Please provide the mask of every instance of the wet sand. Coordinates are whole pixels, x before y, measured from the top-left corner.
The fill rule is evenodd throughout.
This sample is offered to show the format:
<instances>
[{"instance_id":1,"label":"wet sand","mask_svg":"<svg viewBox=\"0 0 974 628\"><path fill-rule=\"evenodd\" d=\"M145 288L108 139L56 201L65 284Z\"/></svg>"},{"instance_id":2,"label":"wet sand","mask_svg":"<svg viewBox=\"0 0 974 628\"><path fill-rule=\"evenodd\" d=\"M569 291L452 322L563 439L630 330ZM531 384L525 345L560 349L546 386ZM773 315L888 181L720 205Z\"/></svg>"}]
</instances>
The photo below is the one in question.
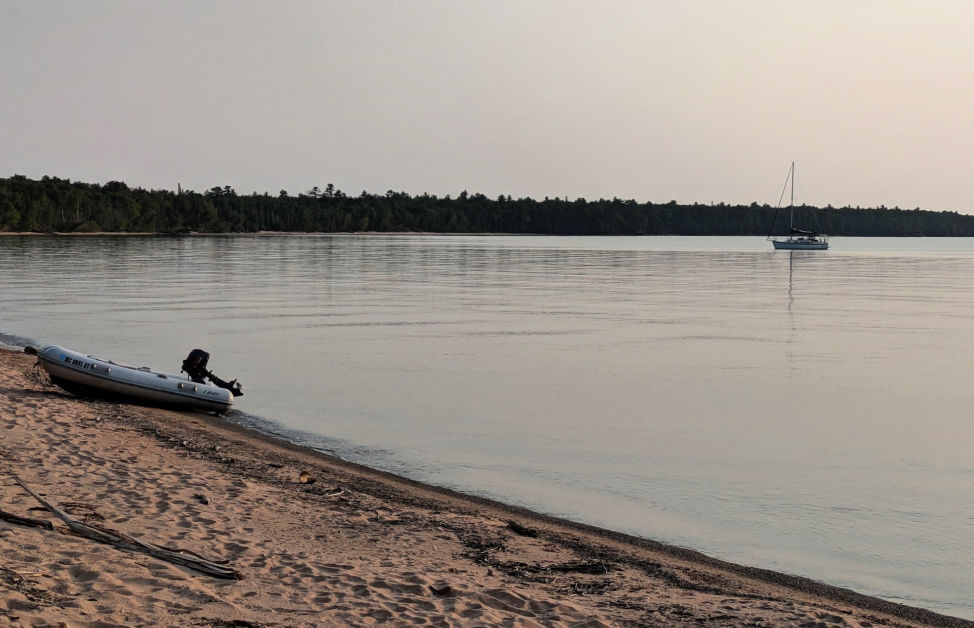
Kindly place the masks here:
<instances>
[{"instance_id":1,"label":"wet sand","mask_svg":"<svg viewBox=\"0 0 974 628\"><path fill-rule=\"evenodd\" d=\"M794 576L726 563L690 551L550 517L415 482L241 430L218 417L76 398L51 385L32 356L0 349L0 469L3 475L0 512L52 524L50 530L0 519L0 625L88 627L135 626L455 626L570 627L703 625L710 626L974 626L971 622L888 602ZM168 559L73 533L67 523L29 494L24 485L75 523L104 529L160 547L191 552L238 574L236 579L222 578Z\"/></svg>"}]
</instances>

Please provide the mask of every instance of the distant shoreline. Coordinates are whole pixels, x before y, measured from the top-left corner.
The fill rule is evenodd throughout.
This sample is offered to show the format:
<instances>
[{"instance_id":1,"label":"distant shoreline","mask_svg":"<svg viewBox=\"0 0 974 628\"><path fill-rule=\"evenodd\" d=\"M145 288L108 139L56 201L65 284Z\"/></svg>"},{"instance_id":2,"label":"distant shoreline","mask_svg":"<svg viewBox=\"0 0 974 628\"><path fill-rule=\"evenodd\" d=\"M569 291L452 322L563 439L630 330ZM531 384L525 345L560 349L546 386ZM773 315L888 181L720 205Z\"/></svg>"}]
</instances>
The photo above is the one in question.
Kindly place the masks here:
<instances>
[{"instance_id":1,"label":"distant shoreline","mask_svg":"<svg viewBox=\"0 0 974 628\"><path fill-rule=\"evenodd\" d=\"M255 232L195 232L179 233L157 232L0 232L0 237L102 237L106 236L121 237L172 237L259 236L424 236L463 237L484 237L491 236L514 237L540 237L563 238L569 237L628 238L665 238L669 237L692 238L702 237L715 238L755 238L766 239L765 235L697 234L693 235L677 234L645 234L641 235L623 234L566 234L487 232L435 232L413 231L372 231L314 232L290 231L257 231ZM878 239L945 238L969 238L974 236L952 236L908 235L899 236L883 235L881 236L829 236L833 238L848 237Z\"/></svg>"},{"instance_id":2,"label":"distant shoreline","mask_svg":"<svg viewBox=\"0 0 974 628\"><path fill-rule=\"evenodd\" d=\"M390 191L351 196L331 186L292 196L288 192L240 195L230 186L215 187L201 193L188 190L144 190L115 180L102 185L44 176L40 181L16 175L0 179L0 198L5 198L0 216L0 230L14 232L39 231L53 233L160 232L164 234L202 233L412 233L564 235L620 235L743 236L786 235L786 224L777 219L783 207L766 203L719 203L640 201L634 199L534 198L462 192L455 197ZM974 215L945 211L875 207L818 207L804 204L786 207L796 223L821 234L855 236L974 236Z\"/></svg>"},{"instance_id":3,"label":"distant shoreline","mask_svg":"<svg viewBox=\"0 0 974 628\"><path fill-rule=\"evenodd\" d=\"M318 232L284 231L228 232L193 232L179 233L157 232L113 232L103 231L101 232L0 232L0 236L66 236L75 237L98 236L148 236L171 237L220 236L256 236L295 235L360 235L449 236L540 236L553 235L553 237L562 237L557 235L547 234L495 233L489 232L467 233L406 231L386 232L371 231L353 232Z\"/></svg>"}]
</instances>

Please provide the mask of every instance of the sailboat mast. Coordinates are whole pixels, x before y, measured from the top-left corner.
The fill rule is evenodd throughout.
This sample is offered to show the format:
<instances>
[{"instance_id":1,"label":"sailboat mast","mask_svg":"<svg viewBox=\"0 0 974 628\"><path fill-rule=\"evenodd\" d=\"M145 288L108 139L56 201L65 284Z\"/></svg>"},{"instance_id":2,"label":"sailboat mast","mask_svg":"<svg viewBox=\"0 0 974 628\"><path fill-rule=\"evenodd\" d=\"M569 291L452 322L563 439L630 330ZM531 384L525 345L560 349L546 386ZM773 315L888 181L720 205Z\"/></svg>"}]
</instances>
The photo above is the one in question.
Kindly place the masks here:
<instances>
[{"instance_id":1,"label":"sailboat mast","mask_svg":"<svg viewBox=\"0 0 974 628\"><path fill-rule=\"evenodd\" d=\"M794 175L795 163L792 161L790 177L791 181L790 204L790 215L789 234L793 229L793 221L794 199Z\"/></svg>"}]
</instances>

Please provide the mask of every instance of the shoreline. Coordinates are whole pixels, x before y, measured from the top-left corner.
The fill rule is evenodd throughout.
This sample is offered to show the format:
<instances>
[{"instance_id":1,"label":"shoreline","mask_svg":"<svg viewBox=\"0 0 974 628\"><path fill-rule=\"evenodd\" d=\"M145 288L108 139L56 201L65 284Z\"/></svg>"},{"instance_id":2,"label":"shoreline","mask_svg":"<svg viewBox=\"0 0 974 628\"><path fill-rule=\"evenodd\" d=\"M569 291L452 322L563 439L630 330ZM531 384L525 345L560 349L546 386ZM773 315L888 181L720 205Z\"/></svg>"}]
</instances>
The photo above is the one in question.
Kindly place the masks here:
<instances>
[{"instance_id":1,"label":"shoreline","mask_svg":"<svg viewBox=\"0 0 974 628\"><path fill-rule=\"evenodd\" d=\"M91 232L4 232L0 231L0 237L9 236L37 236L60 237L112 236L127 237L133 236L170 237L227 236L297 236L303 235L312 236L370 235L383 236L498 236L513 237L522 236L533 237L540 236L563 237L558 234L490 232L453 232L399 231L365 231L357 232L353 231L333 232L301 231L264 231L242 232L182 232L178 233L156 232L109 232L105 231Z\"/></svg>"},{"instance_id":2,"label":"shoreline","mask_svg":"<svg viewBox=\"0 0 974 628\"><path fill-rule=\"evenodd\" d=\"M199 232L177 233L153 232L0 232L0 237L149 237L172 238L195 237L253 237L296 236L441 236L483 236L528 237L546 236L555 237L576 237L556 234L529 233L481 232L438 232L398 231L382 232L374 231L352 232L312 232L290 231L256 231L254 232ZM635 236L609 236L613 237L637 237Z\"/></svg>"},{"instance_id":3,"label":"shoreline","mask_svg":"<svg viewBox=\"0 0 974 628\"><path fill-rule=\"evenodd\" d=\"M177 625L307 626L424 623L453 625L578 626L665 625L702 622L714 626L974 626L974 622L883 600L801 577L725 562L694 551L558 518L403 478L242 428L212 416L75 398L50 385L27 354L0 348L0 415L6 428L0 451L4 473L17 475L49 501L102 526L154 543L225 559L242 574L242 580L218 581L189 569L85 539L0 521L0 548L6 558L0 574L0 615L16 625ZM20 516L56 520L7 478L2 509ZM301 483L302 472L316 481Z\"/></svg>"}]
</instances>

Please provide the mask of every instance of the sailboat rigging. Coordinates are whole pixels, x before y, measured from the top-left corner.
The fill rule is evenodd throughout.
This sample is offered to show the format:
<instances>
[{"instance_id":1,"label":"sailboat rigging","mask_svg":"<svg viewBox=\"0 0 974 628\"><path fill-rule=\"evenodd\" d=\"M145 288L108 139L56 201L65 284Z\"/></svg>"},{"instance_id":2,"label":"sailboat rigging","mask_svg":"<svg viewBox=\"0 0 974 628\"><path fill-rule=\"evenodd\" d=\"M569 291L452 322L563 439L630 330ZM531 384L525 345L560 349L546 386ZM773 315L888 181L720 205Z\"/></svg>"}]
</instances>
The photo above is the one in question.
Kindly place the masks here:
<instances>
[{"instance_id":1,"label":"sailboat rigging","mask_svg":"<svg viewBox=\"0 0 974 628\"><path fill-rule=\"evenodd\" d=\"M785 185L790 184L789 223L789 232L786 239L778 239L772 236L775 221L781 208L779 203L772 221L767 239L771 241L775 250L825 250L829 248L828 236L799 228L794 227L794 193L795 165L792 161ZM785 193L782 189L782 198Z\"/></svg>"}]
</instances>

